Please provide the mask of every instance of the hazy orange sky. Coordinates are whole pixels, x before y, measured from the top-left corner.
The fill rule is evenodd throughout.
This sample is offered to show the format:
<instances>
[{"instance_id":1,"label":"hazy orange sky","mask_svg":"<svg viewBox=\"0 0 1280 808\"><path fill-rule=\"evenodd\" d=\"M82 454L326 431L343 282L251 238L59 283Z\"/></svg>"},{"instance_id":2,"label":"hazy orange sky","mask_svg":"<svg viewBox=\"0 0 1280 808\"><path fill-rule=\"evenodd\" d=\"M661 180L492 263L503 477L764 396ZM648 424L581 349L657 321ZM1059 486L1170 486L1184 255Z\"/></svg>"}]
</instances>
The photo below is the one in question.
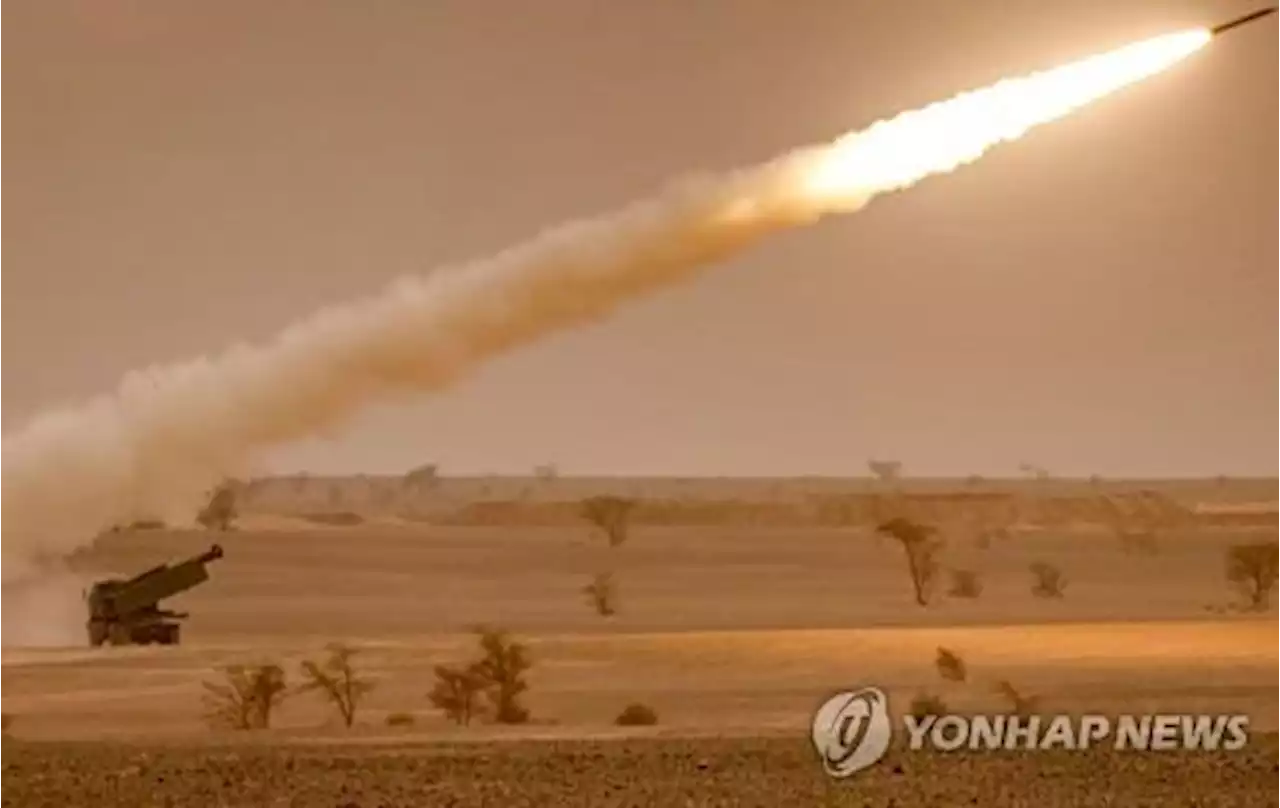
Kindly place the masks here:
<instances>
[{"instance_id":1,"label":"hazy orange sky","mask_svg":"<svg viewBox=\"0 0 1280 808\"><path fill-rule=\"evenodd\" d=\"M563 219L609 210L685 172L748 164L962 90L1181 27L1213 23L1253 9L1252 2L773 2L765 0L504 3L496 2L158 2L11 0L4 8L4 432L11 432L36 411L110 389L124 371L261 339L319 306L375 291L396 276L494 252ZM430 460L453 472L511 472L554 461L564 473L863 474L868 456L898 458L914 474L1013 473L1024 459L1064 474L1154 475L1277 473L1277 26L1272 18L1237 31L1167 72L990 154L972 167L877 201L862 213L791 233L674 291L635 303L610 321L546 341L491 365L449 393L365 412L347 431L263 458L279 470L396 472Z\"/></svg>"}]
</instances>

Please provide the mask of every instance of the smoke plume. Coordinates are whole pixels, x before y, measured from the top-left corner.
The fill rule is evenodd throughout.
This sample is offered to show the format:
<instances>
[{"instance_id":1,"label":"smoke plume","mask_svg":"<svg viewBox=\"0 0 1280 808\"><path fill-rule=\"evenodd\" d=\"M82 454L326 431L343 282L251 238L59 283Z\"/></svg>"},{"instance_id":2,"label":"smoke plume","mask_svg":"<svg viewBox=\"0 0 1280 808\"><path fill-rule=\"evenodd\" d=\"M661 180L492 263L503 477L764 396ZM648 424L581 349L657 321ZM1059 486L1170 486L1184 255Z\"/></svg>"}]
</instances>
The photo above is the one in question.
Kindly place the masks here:
<instances>
[{"instance_id":1,"label":"smoke plume","mask_svg":"<svg viewBox=\"0 0 1280 808\"><path fill-rule=\"evenodd\" d=\"M602 218L570 223L484 261L398 281L378 296L322 311L260 345L239 345L219 356L129 373L114 392L77 407L44 414L3 442L3 569L6 586L44 559L57 558L89 543L106 527L144 517L187 522L216 482L241 471L257 451L332 429L363 407L398 394L442 389L488 359L549 333L605 317L619 304L674 284L776 232L812 222L826 214L856 210L876 195L973 161L989 148L1172 64L1208 42L1208 31L1194 30L1152 39L1055 69L993 85L741 171L680 182L655 198Z\"/></svg>"}]
</instances>

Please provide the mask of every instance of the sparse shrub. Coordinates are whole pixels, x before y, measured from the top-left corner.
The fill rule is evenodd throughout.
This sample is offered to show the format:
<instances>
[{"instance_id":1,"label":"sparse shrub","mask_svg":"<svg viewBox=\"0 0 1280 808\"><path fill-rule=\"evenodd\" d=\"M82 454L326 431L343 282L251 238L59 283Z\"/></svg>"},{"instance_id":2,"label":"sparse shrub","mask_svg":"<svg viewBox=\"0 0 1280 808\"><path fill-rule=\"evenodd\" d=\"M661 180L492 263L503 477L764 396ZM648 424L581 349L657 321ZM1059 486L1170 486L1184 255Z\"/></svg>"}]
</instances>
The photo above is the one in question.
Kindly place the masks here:
<instances>
[{"instance_id":1,"label":"sparse shrub","mask_svg":"<svg viewBox=\"0 0 1280 808\"><path fill-rule=\"evenodd\" d=\"M507 724L520 724L529 721L529 712L520 702L521 696L528 688L524 675L532 666L532 659L525 645L510 638L506 631L499 629L483 627L477 630L483 655L474 665L474 670L481 676L485 686L484 692L492 708L495 722Z\"/></svg>"},{"instance_id":2,"label":"sparse shrub","mask_svg":"<svg viewBox=\"0 0 1280 808\"><path fill-rule=\"evenodd\" d=\"M1059 598L1063 597L1067 581L1062 571L1055 566L1046 562L1035 562L1030 565L1029 569L1034 579L1031 592L1037 597L1044 598Z\"/></svg>"},{"instance_id":3,"label":"sparse shrub","mask_svg":"<svg viewBox=\"0 0 1280 808\"><path fill-rule=\"evenodd\" d=\"M879 525L876 529L878 533L891 536L901 544L906 555L909 575L913 586L916 603L921 606L927 606L932 593L938 570L937 555L942 546L941 540L936 537L936 529L901 517L896 517Z\"/></svg>"},{"instance_id":4,"label":"sparse shrub","mask_svg":"<svg viewBox=\"0 0 1280 808\"><path fill-rule=\"evenodd\" d=\"M486 681L475 665L463 668L437 664L434 669L436 682L428 696L433 705L444 712L449 719L462 726L468 725L477 711L477 696L483 691Z\"/></svg>"},{"instance_id":5,"label":"sparse shrub","mask_svg":"<svg viewBox=\"0 0 1280 808\"><path fill-rule=\"evenodd\" d=\"M1021 717L1026 717L1034 714L1039 708L1041 700L1039 696L1020 692L1009 680L1000 680L995 687L995 691L1008 701L1012 713Z\"/></svg>"},{"instance_id":6,"label":"sparse shrub","mask_svg":"<svg viewBox=\"0 0 1280 808\"><path fill-rule=\"evenodd\" d=\"M375 686L371 681L359 677L354 671L352 660L358 651L342 644L333 644L328 647L328 656L323 663L307 660L300 665L305 682L297 688L299 693L319 691L334 705L347 728L353 725L356 710L360 702Z\"/></svg>"},{"instance_id":7,"label":"sparse shrub","mask_svg":"<svg viewBox=\"0 0 1280 808\"><path fill-rule=\"evenodd\" d=\"M1234 545L1226 551L1226 577L1240 592L1248 609L1262 611L1269 607L1270 595L1277 581L1279 551L1276 540Z\"/></svg>"},{"instance_id":8,"label":"sparse shrub","mask_svg":"<svg viewBox=\"0 0 1280 808\"><path fill-rule=\"evenodd\" d=\"M629 536L630 518L637 504L635 500L616 496L596 496L584 500L580 505L580 512L583 518L601 530L605 535L610 547L617 547L624 543Z\"/></svg>"},{"instance_id":9,"label":"sparse shrub","mask_svg":"<svg viewBox=\"0 0 1280 808\"><path fill-rule=\"evenodd\" d=\"M406 712L393 712L386 715L384 722L387 727L409 727L415 724L415 717L412 713Z\"/></svg>"},{"instance_id":10,"label":"sparse shrub","mask_svg":"<svg viewBox=\"0 0 1280 808\"><path fill-rule=\"evenodd\" d=\"M950 574L951 578L948 595L955 598L977 599L983 591L983 586L977 571L962 569L951 569Z\"/></svg>"},{"instance_id":11,"label":"sparse shrub","mask_svg":"<svg viewBox=\"0 0 1280 808\"><path fill-rule=\"evenodd\" d=\"M201 526L208 530L228 531L238 516L237 505L237 484L231 480L226 480L212 491L208 502L197 515L196 520Z\"/></svg>"},{"instance_id":12,"label":"sparse shrub","mask_svg":"<svg viewBox=\"0 0 1280 808\"><path fill-rule=\"evenodd\" d=\"M0 716L0 732L7 734L12 724L13 716L7 713L2 713Z\"/></svg>"},{"instance_id":13,"label":"sparse shrub","mask_svg":"<svg viewBox=\"0 0 1280 808\"><path fill-rule=\"evenodd\" d=\"M272 712L283 700L287 693L286 677L283 669L277 664L269 663L256 665L237 665L222 668L226 682L202 682L206 691L204 699L206 709L205 718L210 725L238 730L265 729L269 727Z\"/></svg>"},{"instance_id":14,"label":"sparse shrub","mask_svg":"<svg viewBox=\"0 0 1280 808\"><path fill-rule=\"evenodd\" d=\"M909 707L909 713L918 720L930 717L938 717L950 713L949 709L946 703L937 695L924 693L919 693L912 700Z\"/></svg>"},{"instance_id":15,"label":"sparse shrub","mask_svg":"<svg viewBox=\"0 0 1280 808\"><path fill-rule=\"evenodd\" d=\"M615 615L617 611L617 588L611 573L599 573L594 578L592 582L584 587L582 591L597 614L606 617Z\"/></svg>"},{"instance_id":16,"label":"sparse shrub","mask_svg":"<svg viewBox=\"0 0 1280 808\"><path fill-rule=\"evenodd\" d=\"M967 666L962 657L952 650L939 646L937 650L935 665L941 677L949 681L964 682L967 678Z\"/></svg>"},{"instance_id":17,"label":"sparse shrub","mask_svg":"<svg viewBox=\"0 0 1280 808\"><path fill-rule=\"evenodd\" d=\"M624 708L615 719L614 723L619 726L651 726L658 724L658 713L651 707L642 703L631 703Z\"/></svg>"}]
</instances>

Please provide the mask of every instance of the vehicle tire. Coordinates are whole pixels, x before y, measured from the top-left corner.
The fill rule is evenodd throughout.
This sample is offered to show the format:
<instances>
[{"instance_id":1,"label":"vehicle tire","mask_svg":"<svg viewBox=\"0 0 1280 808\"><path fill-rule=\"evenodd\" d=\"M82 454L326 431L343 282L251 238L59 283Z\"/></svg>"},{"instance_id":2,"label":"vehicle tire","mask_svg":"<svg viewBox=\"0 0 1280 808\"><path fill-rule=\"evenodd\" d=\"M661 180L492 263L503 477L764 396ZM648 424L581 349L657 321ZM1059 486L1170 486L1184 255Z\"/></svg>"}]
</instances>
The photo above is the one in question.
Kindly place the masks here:
<instances>
[{"instance_id":1,"label":"vehicle tire","mask_svg":"<svg viewBox=\"0 0 1280 808\"><path fill-rule=\"evenodd\" d=\"M126 626L117 623L109 626L107 636L109 644L116 646L128 645L133 643L133 639L132 634Z\"/></svg>"}]
</instances>

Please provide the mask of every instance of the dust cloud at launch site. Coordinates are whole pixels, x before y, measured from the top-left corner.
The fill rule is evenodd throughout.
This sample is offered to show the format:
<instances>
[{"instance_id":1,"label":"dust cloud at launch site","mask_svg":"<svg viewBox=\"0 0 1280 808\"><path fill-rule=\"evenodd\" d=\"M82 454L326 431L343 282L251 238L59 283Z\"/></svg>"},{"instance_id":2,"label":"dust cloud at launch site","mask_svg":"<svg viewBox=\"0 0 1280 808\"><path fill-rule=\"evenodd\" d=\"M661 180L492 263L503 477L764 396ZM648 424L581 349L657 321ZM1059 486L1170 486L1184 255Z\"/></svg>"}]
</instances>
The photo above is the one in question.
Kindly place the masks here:
<instances>
[{"instance_id":1,"label":"dust cloud at launch site","mask_svg":"<svg viewBox=\"0 0 1280 808\"><path fill-rule=\"evenodd\" d=\"M262 344L238 346L219 356L134 372L113 393L81 406L44 414L4 441L4 580L8 583L28 575L34 566L85 545L109 526L143 517L188 522L209 488L224 476L241 474L256 452L330 429L369 405L403 393L441 389L494 356L557 331L602 318L633 298L679 282L771 234L862 207L870 198L974 161L988 149L1173 64L1209 42L1208 31L1197 29L1156 37L1047 71L1009 80L895 117L822 145L807 147L755 167L677 182L668 190L610 216L570 223L496 256L426 276L403 278L378 297L321 311Z\"/></svg>"}]
</instances>

